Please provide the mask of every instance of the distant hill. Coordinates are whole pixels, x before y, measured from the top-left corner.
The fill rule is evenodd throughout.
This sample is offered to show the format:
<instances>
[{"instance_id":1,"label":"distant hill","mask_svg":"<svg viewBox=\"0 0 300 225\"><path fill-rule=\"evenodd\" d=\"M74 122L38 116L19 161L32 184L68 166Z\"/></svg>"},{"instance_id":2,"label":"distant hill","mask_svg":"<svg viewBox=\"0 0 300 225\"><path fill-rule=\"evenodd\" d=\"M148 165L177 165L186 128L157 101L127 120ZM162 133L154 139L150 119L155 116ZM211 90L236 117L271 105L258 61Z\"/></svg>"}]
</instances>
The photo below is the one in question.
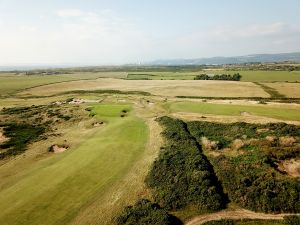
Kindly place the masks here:
<instances>
[{"instance_id":1,"label":"distant hill","mask_svg":"<svg viewBox=\"0 0 300 225\"><path fill-rule=\"evenodd\" d=\"M296 52L295 53L291 53L269 54L257 54L241 56L229 57L216 57L208 58L186 59L175 59L157 60L149 63L149 64L156 65L204 65L202 64L210 65L217 64L215 65L227 64L231 64L252 63L256 63L260 62L264 63L271 62L295 61L300 61L300 52Z\"/></svg>"}]
</instances>

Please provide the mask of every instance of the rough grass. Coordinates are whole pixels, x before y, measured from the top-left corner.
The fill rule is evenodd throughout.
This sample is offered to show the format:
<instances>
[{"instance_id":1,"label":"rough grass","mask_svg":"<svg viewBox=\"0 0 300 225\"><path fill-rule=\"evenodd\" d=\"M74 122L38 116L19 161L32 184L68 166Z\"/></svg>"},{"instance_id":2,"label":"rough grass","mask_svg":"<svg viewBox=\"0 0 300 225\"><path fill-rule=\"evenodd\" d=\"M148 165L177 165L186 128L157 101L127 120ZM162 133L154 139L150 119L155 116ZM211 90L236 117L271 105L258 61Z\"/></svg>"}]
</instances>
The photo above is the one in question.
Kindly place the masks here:
<instances>
[{"instance_id":1,"label":"rough grass","mask_svg":"<svg viewBox=\"0 0 300 225\"><path fill-rule=\"evenodd\" d=\"M300 121L300 110L296 109L291 109L275 107L263 106L249 106L241 105L219 104L206 103L186 102L178 102L170 104L170 110L173 112L188 112L208 114L223 115L238 116L242 114L240 113L246 112L255 115L260 116L264 116L278 119L287 120Z\"/></svg>"},{"instance_id":2,"label":"rough grass","mask_svg":"<svg viewBox=\"0 0 300 225\"><path fill-rule=\"evenodd\" d=\"M257 85L258 85L263 88L263 90L269 94L271 98L277 99L280 98L278 99L282 98L286 98L286 96L278 92L279 91L271 87L258 82L253 82Z\"/></svg>"},{"instance_id":3,"label":"rough grass","mask_svg":"<svg viewBox=\"0 0 300 225\"><path fill-rule=\"evenodd\" d=\"M263 83L263 85L267 86L276 90L276 91L285 95L288 97L293 98L300 98L300 83ZM300 78L300 73L299 76Z\"/></svg>"},{"instance_id":4,"label":"rough grass","mask_svg":"<svg viewBox=\"0 0 300 225\"><path fill-rule=\"evenodd\" d=\"M131 115L124 118L119 117L119 109L130 108L127 104L126 106L93 105L96 116L102 119L105 118L108 122L105 126L101 128L91 137L83 141L81 145L75 149L71 149L63 153L41 161L36 162L35 166L24 173L20 180L11 184L4 185L0 192L0 224L65 224L73 219L79 211L101 196L103 196L112 184L125 175L132 165L142 155L147 135L147 128L143 121Z\"/></svg>"}]
</instances>

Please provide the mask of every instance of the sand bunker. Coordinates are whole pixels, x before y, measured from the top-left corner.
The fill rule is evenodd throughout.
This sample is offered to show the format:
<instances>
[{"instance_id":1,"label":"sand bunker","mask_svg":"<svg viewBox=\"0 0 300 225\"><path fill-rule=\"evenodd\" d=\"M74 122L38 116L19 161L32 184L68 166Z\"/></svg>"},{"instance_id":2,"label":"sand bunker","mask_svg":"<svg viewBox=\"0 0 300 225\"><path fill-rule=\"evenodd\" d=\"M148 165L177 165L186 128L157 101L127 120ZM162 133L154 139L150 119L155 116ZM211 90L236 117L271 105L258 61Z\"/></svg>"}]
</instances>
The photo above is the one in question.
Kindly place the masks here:
<instances>
[{"instance_id":1,"label":"sand bunker","mask_svg":"<svg viewBox=\"0 0 300 225\"><path fill-rule=\"evenodd\" d=\"M71 104L75 104L90 103L95 103L100 101L98 100L93 100L85 99L81 99L73 98L75 99L71 99L73 100L67 103Z\"/></svg>"},{"instance_id":2,"label":"sand bunker","mask_svg":"<svg viewBox=\"0 0 300 225\"><path fill-rule=\"evenodd\" d=\"M68 148L68 146L64 145L52 145L49 149L50 152L59 153L61 153L67 150Z\"/></svg>"},{"instance_id":3,"label":"sand bunker","mask_svg":"<svg viewBox=\"0 0 300 225\"><path fill-rule=\"evenodd\" d=\"M9 140L9 138L7 138L1 131L0 134L0 143L3 143Z\"/></svg>"}]
</instances>

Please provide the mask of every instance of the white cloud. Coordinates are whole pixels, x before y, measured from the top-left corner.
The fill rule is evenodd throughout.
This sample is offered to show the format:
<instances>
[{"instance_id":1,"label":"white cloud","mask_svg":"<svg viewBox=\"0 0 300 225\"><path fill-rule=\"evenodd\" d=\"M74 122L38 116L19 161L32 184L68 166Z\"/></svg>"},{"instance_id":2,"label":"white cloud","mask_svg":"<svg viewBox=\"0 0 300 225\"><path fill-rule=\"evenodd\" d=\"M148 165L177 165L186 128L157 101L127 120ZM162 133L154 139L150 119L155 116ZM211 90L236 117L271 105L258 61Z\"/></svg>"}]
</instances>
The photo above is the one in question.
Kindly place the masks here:
<instances>
[{"instance_id":1,"label":"white cloud","mask_svg":"<svg viewBox=\"0 0 300 225\"><path fill-rule=\"evenodd\" d=\"M59 16L62 17L78 17L84 15L84 12L78 9L61 9L63 10L59 10L55 13Z\"/></svg>"},{"instance_id":2,"label":"white cloud","mask_svg":"<svg viewBox=\"0 0 300 225\"><path fill-rule=\"evenodd\" d=\"M20 30L26 32L33 32L37 31L37 27L34 26L24 25L20 27Z\"/></svg>"}]
</instances>

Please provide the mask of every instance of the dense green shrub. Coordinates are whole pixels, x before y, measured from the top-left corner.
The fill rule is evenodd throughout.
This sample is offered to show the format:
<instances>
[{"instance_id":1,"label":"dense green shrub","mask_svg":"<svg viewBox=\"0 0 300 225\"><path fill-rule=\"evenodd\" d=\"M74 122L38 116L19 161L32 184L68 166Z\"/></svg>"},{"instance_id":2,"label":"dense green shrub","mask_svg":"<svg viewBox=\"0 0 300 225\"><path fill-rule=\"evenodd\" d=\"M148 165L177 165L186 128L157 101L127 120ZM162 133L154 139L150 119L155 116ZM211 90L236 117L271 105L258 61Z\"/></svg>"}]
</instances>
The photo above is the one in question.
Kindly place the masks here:
<instances>
[{"instance_id":1,"label":"dense green shrub","mask_svg":"<svg viewBox=\"0 0 300 225\"><path fill-rule=\"evenodd\" d=\"M282 224L287 225L300 225L300 217L298 216L285 216L284 219L284 223Z\"/></svg>"},{"instance_id":2,"label":"dense green shrub","mask_svg":"<svg viewBox=\"0 0 300 225\"><path fill-rule=\"evenodd\" d=\"M241 81L239 80L243 77L238 73L236 73L232 75L228 74L223 74L210 76L206 74L202 74L198 75L195 77L194 76L194 80L217 80L234 81Z\"/></svg>"},{"instance_id":3,"label":"dense green shrub","mask_svg":"<svg viewBox=\"0 0 300 225\"><path fill-rule=\"evenodd\" d=\"M200 211L214 211L224 208L226 204L226 198L223 193L222 188L217 179L210 163L202 152L201 148L193 137L189 134L185 122L167 117L163 117L158 120L165 128L162 134L166 138L168 142L167 146L162 149L158 157L155 161L146 179L146 184L154 190L154 195L155 199L159 204L168 209L177 209L185 207L189 205L195 205Z\"/></svg>"},{"instance_id":4,"label":"dense green shrub","mask_svg":"<svg viewBox=\"0 0 300 225\"><path fill-rule=\"evenodd\" d=\"M231 123L228 124L211 122L201 121L195 121L187 123L189 130L194 137L200 142L201 137L205 136L211 140L217 141L221 141L226 148L234 139L241 138L264 138L270 135L278 137L285 136L296 136L294 137L300 136L300 126L290 124L280 123L258 124L252 124L243 122ZM259 129L265 129L265 132L258 132Z\"/></svg>"},{"instance_id":5,"label":"dense green shrub","mask_svg":"<svg viewBox=\"0 0 300 225\"><path fill-rule=\"evenodd\" d=\"M167 211L163 209L157 204L153 203L148 200L143 199L139 201L133 206L129 206L125 208L121 214L117 219L117 225L181 225L182 223L180 220L173 216L167 213Z\"/></svg>"},{"instance_id":6,"label":"dense green shrub","mask_svg":"<svg viewBox=\"0 0 300 225\"><path fill-rule=\"evenodd\" d=\"M217 174L221 181L223 186L231 201L235 202L241 206L255 211L270 212L289 212L294 213L300 211L300 184L297 180L281 176L265 163L266 157L254 152L252 154L239 156L232 158L221 156L211 159Z\"/></svg>"},{"instance_id":7,"label":"dense green shrub","mask_svg":"<svg viewBox=\"0 0 300 225\"><path fill-rule=\"evenodd\" d=\"M1 152L0 155L0 159L9 156L17 155L25 151L28 143L33 141L37 139L42 134L45 132L45 128L41 126L35 126L27 124L16 124L12 123L14 124L9 124L5 125L3 129L4 133L5 136L9 138L9 140L5 142L0 145L0 149L4 149L6 151Z\"/></svg>"}]
</instances>

